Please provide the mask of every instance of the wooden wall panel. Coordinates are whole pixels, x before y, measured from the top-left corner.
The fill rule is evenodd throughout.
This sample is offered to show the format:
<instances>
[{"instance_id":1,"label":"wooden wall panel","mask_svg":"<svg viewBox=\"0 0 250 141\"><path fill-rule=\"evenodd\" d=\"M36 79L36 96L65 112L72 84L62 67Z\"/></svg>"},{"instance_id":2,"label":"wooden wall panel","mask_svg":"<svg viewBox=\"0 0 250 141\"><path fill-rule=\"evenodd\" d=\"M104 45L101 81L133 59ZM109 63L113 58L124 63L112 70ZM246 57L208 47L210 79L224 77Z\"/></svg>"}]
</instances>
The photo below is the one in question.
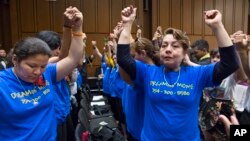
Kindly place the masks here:
<instances>
[{"instance_id":1,"label":"wooden wall panel","mask_svg":"<svg viewBox=\"0 0 250 141\"><path fill-rule=\"evenodd\" d=\"M183 29L182 27L183 31L184 31L188 34L191 34L192 32L192 0L184 0L183 3L183 7L182 16L183 14L182 19L182 25Z\"/></svg>"},{"instance_id":2,"label":"wooden wall panel","mask_svg":"<svg viewBox=\"0 0 250 141\"><path fill-rule=\"evenodd\" d=\"M244 3L245 5L244 0L237 0L237 2L235 2L235 6L234 10L235 8L234 17L235 17L234 28L232 32L238 31L238 30L242 29L243 26L244 28L244 22L245 18L244 17L245 12Z\"/></svg>"},{"instance_id":3,"label":"wooden wall panel","mask_svg":"<svg viewBox=\"0 0 250 141\"><path fill-rule=\"evenodd\" d=\"M159 12L159 16L156 17L160 18L156 21L158 21L158 25L162 26L164 30L166 28L167 28L171 26L170 23L171 19L170 21L170 11L169 13L170 5L170 0L158 0Z\"/></svg>"},{"instance_id":4,"label":"wooden wall panel","mask_svg":"<svg viewBox=\"0 0 250 141\"><path fill-rule=\"evenodd\" d=\"M152 2L152 17L151 15L152 23L152 27L151 32L154 33L158 25L159 25L159 20L158 22L159 19L158 15L159 17L159 10L158 6L159 8L158 4L160 3L156 2L156 0L155 0L153 1Z\"/></svg>"},{"instance_id":5,"label":"wooden wall panel","mask_svg":"<svg viewBox=\"0 0 250 141\"><path fill-rule=\"evenodd\" d=\"M83 3L83 17L84 19L83 24L83 28L84 32L96 32L96 14L97 16L96 9L97 11L96 6L96 1L94 0L84 0Z\"/></svg>"},{"instance_id":6,"label":"wooden wall panel","mask_svg":"<svg viewBox=\"0 0 250 141\"><path fill-rule=\"evenodd\" d=\"M123 0L112 0L111 3L111 28L113 29L121 19L121 13L120 11L124 8L122 4L121 5L122 1Z\"/></svg>"},{"instance_id":7,"label":"wooden wall panel","mask_svg":"<svg viewBox=\"0 0 250 141\"><path fill-rule=\"evenodd\" d=\"M209 10L214 9L214 4L215 6L214 1L208 0L204 0L204 10L202 11L206 11Z\"/></svg>"},{"instance_id":8,"label":"wooden wall panel","mask_svg":"<svg viewBox=\"0 0 250 141\"><path fill-rule=\"evenodd\" d=\"M225 27L227 31L227 32L231 33L235 32L233 30L234 19L235 18L234 16L234 12L233 14L234 10L233 11L234 7L234 0L226 0L224 4L225 4L225 7L224 20L225 18L224 23Z\"/></svg>"},{"instance_id":9,"label":"wooden wall panel","mask_svg":"<svg viewBox=\"0 0 250 141\"><path fill-rule=\"evenodd\" d=\"M212 50L210 49L218 48L217 42L215 36L205 36L204 39L208 41L209 45L209 49Z\"/></svg>"},{"instance_id":10,"label":"wooden wall panel","mask_svg":"<svg viewBox=\"0 0 250 141\"><path fill-rule=\"evenodd\" d=\"M11 41L13 46L16 42L17 41L19 40L20 34L20 29L18 25L21 25L19 24L20 22L19 18L20 19L19 17L18 19L18 10L17 5L18 5L16 0L10 0L10 22L11 20L10 24L11 28L10 27L11 31Z\"/></svg>"},{"instance_id":11,"label":"wooden wall panel","mask_svg":"<svg viewBox=\"0 0 250 141\"><path fill-rule=\"evenodd\" d=\"M224 0L215 0L215 9L219 10L222 14L223 16L224 14Z\"/></svg>"},{"instance_id":12,"label":"wooden wall panel","mask_svg":"<svg viewBox=\"0 0 250 141\"><path fill-rule=\"evenodd\" d=\"M70 6L76 7L81 10L82 10L82 5L81 7L82 0L67 0L67 5ZM56 0L58 1L60 0Z\"/></svg>"},{"instance_id":13,"label":"wooden wall panel","mask_svg":"<svg viewBox=\"0 0 250 141\"><path fill-rule=\"evenodd\" d=\"M203 4L201 0L194 0L194 7L193 11L194 11L193 28L194 26L193 30L194 28L193 34L198 35L202 35L203 30L202 26L203 28L203 10L202 6Z\"/></svg>"},{"instance_id":14,"label":"wooden wall panel","mask_svg":"<svg viewBox=\"0 0 250 141\"><path fill-rule=\"evenodd\" d=\"M23 38L35 36L36 32L28 33L24 32L21 34L21 38Z\"/></svg>"},{"instance_id":15,"label":"wooden wall panel","mask_svg":"<svg viewBox=\"0 0 250 141\"><path fill-rule=\"evenodd\" d=\"M203 11L205 11L209 10L214 9L214 5L213 1L209 0L205 0L205 4L204 2L205 6ZM213 34L210 28L206 25L204 21L204 15L202 19L203 20L203 24L205 24L204 26L204 31L206 35L212 35Z\"/></svg>"},{"instance_id":16,"label":"wooden wall panel","mask_svg":"<svg viewBox=\"0 0 250 141\"><path fill-rule=\"evenodd\" d=\"M217 46L217 43L214 37L214 35L210 28L206 25L204 21L203 12L206 10L214 9L218 9L222 14L223 23L225 27L229 34L233 33L237 30L243 30L246 34L248 30L248 17L249 1L247 0L188 0L182 0L178 1L174 0L152 0L152 32L159 24L165 28L170 22L172 27L179 27L178 11L181 11L180 18L181 24L180 29L188 33L191 43L195 40L200 38L207 39L212 48ZM170 16L166 18L168 19L162 18L164 13L165 16L170 14ZM179 1L181 6L176 8L176 6ZM170 10L172 9L177 11ZM169 8L169 4L171 5Z\"/></svg>"},{"instance_id":17,"label":"wooden wall panel","mask_svg":"<svg viewBox=\"0 0 250 141\"><path fill-rule=\"evenodd\" d=\"M22 2L18 1L20 2L18 6L18 12L20 12L21 29L21 32L32 32L36 31L36 24L35 9L34 0L27 0L24 2Z\"/></svg>"},{"instance_id":18,"label":"wooden wall panel","mask_svg":"<svg viewBox=\"0 0 250 141\"><path fill-rule=\"evenodd\" d=\"M244 24L244 27L242 27L244 32L248 34L250 34L250 32L248 32L250 28L249 22L250 24L249 20L250 22L249 17L248 19L250 12L249 14L250 2L249 0L244 0L244 4L245 2L244 7L244 22L243 20Z\"/></svg>"},{"instance_id":19,"label":"wooden wall panel","mask_svg":"<svg viewBox=\"0 0 250 141\"><path fill-rule=\"evenodd\" d=\"M62 26L63 24L62 15L66 7L71 6L69 5L75 6L83 12L84 23L83 21L83 31L87 34L88 38L87 45L90 46L90 40L97 40L99 46L102 51L103 43L103 39L114 27L121 18L120 16L120 12L123 8L132 4L137 8L137 18L132 30L134 36L136 30L135 25L138 24L143 25L144 30L148 30L144 36L150 38L153 36L149 34L154 32L157 26L161 25L164 29L171 26L185 31L189 35L191 43L192 42L197 39L202 38L207 39L212 47L216 46L216 42L214 36L209 28L205 25L203 17L203 11L213 8L220 10L223 15L223 22L230 35L237 30L242 30L246 33L248 30L248 0L148 0L151 4L147 10L144 9L144 0L67 0L57 0L54 2L49 2L45 0L27 0L23 1L17 0L10 0L11 39L13 44L23 37L32 36L38 31L46 29L53 30L62 34ZM90 54L93 50L87 47L86 52ZM91 64L95 67L99 65L98 61Z\"/></svg>"},{"instance_id":20,"label":"wooden wall panel","mask_svg":"<svg viewBox=\"0 0 250 141\"><path fill-rule=\"evenodd\" d=\"M181 12L182 11L181 0L172 0L171 3L171 12L170 10L171 14L171 27L179 29L181 29L181 21L182 17Z\"/></svg>"},{"instance_id":21,"label":"wooden wall panel","mask_svg":"<svg viewBox=\"0 0 250 141\"><path fill-rule=\"evenodd\" d=\"M54 31L62 33L63 19L63 14L66 8L70 6L69 4L66 4L66 0L58 0L60 1L51 2L51 7L52 11L50 15L52 15L51 20L51 24L53 30L54 28Z\"/></svg>"},{"instance_id":22,"label":"wooden wall panel","mask_svg":"<svg viewBox=\"0 0 250 141\"><path fill-rule=\"evenodd\" d=\"M111 21L110 17L111 13L110 9L110 5L109 1L111 0L97 0L97 31L100 33L108 33L112 30L109 29L111 28L110 21Z\"/></svg>"},{"instance_id":23,"label":"wooden wall panel","mask_svg":"<svg viewBox=\"0 0 250 141\"><path fill-rule=\"evenodd\" d=\"M11 38L10 19L10 15L9 10L10 8L7 0L3 1L0 1L0 47L1 49L5 49L7 53L9 50L12 46ZM2 33L4 34L1 34Z\"/></svg>"},{"instance_id":24,"label":"wooden wall panel","mask_svg":"<svg viewBox=\"0 0 250 141\"><path fill-rule=\"evenodd\" d=\"M137 7L138 2L137 4L138 0L124 0L123 6L126 7L127 6L134 5L135 6L136 5Z\"/></svg>"},{"instance_id":25,"label":"wooden wall panel","mask_svg":"<svg viewBox=\"0 0 250 141\"><path fill-rule=\"evenodd\" d=\"M37 27L37 31L46 30L50 30L51 28L51 16L53 16L49 13L51 13L50 5L49 7L49 2L47 1L42 0L41 2L41 0L37 0L36 3L36 7L35 12L36 10L37 24L36 22Z\"/></svg>"},{"instance_id":26,"label":"wooden wall panel","mask_svg":"<svg viewBox=\"0 0 250 141\"><path fill-rule=\"evenodd\" d=\"M142 15L144 16L141 18L142 20L139 24L147 28L143 28L142 36L150 39L152 36L153 35L151 27L152 27L152 20L151 16L152 18L151 13L152 13L151 8L150 6L152 5L151 1L147 0L143 0L145 1L139 1L139 3L138 4L140 9L144 9L143 10L139 10L139 13L137 14Z\"/></svg>"},{"instance_id":27,"label":"wooden wall panel","mask_svg":"<svg viewBox=\"0 0 250 141\"><path fill-rule=\"evenodd\" d=\"M4 6L0 1L0 21L3 21L4 19L4 14L3 16L4 12L3 9L4 11ZM0 34L0 49L5 49L4 42L4 38L3 40L4 35L2 34ZM4 23L2 22L0 22L0 33L4 33Z\"/></svg>"},{"instance_id":28,"label":"wooden wall panel","mask_svg":"<svg viewBox=\"0 0 250 141\"><path fill-rule=\"evenodd\" d=\"M192 34L188 36L191 43L195 42L193 41L203 38L199 35L194 35Z\"/></svg>"}]
</instances>

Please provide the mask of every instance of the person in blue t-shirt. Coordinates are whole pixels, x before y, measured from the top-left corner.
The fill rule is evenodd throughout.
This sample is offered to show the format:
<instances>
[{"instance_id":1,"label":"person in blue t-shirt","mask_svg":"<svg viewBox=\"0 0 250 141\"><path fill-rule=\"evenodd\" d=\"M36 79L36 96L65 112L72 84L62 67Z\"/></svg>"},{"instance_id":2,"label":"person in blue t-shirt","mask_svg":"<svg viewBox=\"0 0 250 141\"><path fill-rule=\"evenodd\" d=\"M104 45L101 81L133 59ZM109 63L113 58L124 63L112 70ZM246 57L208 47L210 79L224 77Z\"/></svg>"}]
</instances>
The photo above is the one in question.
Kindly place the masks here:
<instances>
[{"instance_id":1,"label":"person in blue t-shirt","mask_svg":"<svg viewBox=\"0 0 250 141\"><path fill-rule=\"evenodd\" d=\"M58 141L62 141L62 138L70 138L70 140L74 139L74 136L73 129L68 129L73 126L69 115L70 115L70 110L71 106L70 99L70 94L69 87L65 79L63 79L54 85L53 84L54 90L55 100L54 100L57 124L58 124L57 131L57 139ZM71 26L68 21L71 21L65 16L64 20L63 35L63 43L61 43L61 39L60 35L56 32L48 30L44 30L37 33L36 36L37 38L41 39L47 43L50 48L52 52L52 56L49 60L49 63L55 63L59 61L67 56L70 45L71 35Z\"/></svg>"},{"instance_id":2,"label":"person in blue t-shirt","mask_svg":"<svg viewBox=\"0 0 250 141\"><path fill-rule=\"evenodd\" d=\"M198 112L202 91L206 87L219 85L221 81L239 68L239 61L233 44L222 23L222 18L221 13L217 10L210 10L204 12L205 23L212 29L217 40L218 45L220 49L221 61L215 64L200 66L186 66L182 65L185 56L190 42L186 33L174 28L169 28L165 30L161 47L159 52L160 54L160 60L162 65L158 67L141 63L134 60L130 54L129 48L131 29L136 16L136 8L129 6L122 10L121 15L124 26L118 41L117 56L119 66L123 68L135 85L143 87L145 92L145 111L144 122L140 140L145 141L157 140L158 141L166 140L191 141L200 141L200 135L198 125Z\"/></svg>"},{"instance_id":3,"label":"person in blue t-shirt","mask_svg":"<svg viewBox=\"0 0 250 141\"><path fill-rule=\"evenodd\" d=\"M134 83L129 80L128 80L121 69L117 64L114 70L112 71L108 69L113 69L109 67L108 68L104 76L105 87L105 91L109 90L111 94L111 96L115 97L119 97L122 101L122 107L125 114L126 126L128 132L127 137L128 141L133 141L140 140L141 131L143 126L144 112L144 92L143 88L132 84ZM131 48L131 56L132 56L138 61L140 61L147 64L154 65L159 65L159 56L158 54L159 48L153 45L152 41L149 40L140 36L138 36L136 40L132 42L130 46Z\"/></svg>"},{"instance_id":4,"label":"person in blue t-shirt","mask_svg":"<svg viewBox=\"0 0 250 141\"><path fill-rule=\"evenodd\" d=\"M144 92L145 94L143 87L134 84L124 76L123 71L122 72L120 67L119 70L122 77L126 82L123 91L122 95L120 96L122 100L122 104L125 115L127 129L129 133L128 136L128 140L133 141L141 140L140 139L140 137L144 121L144 113L145 97ZM148 39L142 37L137 39L129 45L131 50L130 52L136 61L144 63L150 65L159 65L159 55L158 53L159 49L158 47L153 45L152 41Z\"/></svg>"},{"instance_id":5,"label":"person in blue t-shirt","mask_svg":"<svg viewBox=\"0 0 250 141\"><path fill-rule=\"evenodd\" d=\"M0 107L1 105L0 114L0 140L5 141L14 140L18 141L29 140L36 140L55 141L57 136L56 131L57 124L54 106L54 99L55 95L53 91L53 86L71 72L77 65L83 54L83 50L84 44L82 38L82 20L83 22L82 13L76 8L68 7L65 12L73 24L73 34L69 51L68 56L54 64L47 64L51 55L51 51L48 45L41 39L34 37L28 37L18 42L14 48L12 61L15 66L0 72L0 100L1 98Z\"/></svg>"},{"instance_id":6,"label":"person in blue t-shirt","mask_svg":"<svg viewBox=\"0 0 250 141\"><path fill-rule=\"evenodd\" d=\"M57 139L58 141L62 141L64 139L70 140L74 140L74 130L70 112L71 112L71 101L70 99L71 95L70 91L69 86L65 78L53 85L54 89L55 98L54 103L55 101L55 109L57 122L58 126L57 131ZM52 52L52 56L49 60L49 63L55 63L66 57L68 54L71 41L71 37L72 35L71 31L72 25L71 25L69 17L67 17L65 13L64 15L63 38L62 42L61 39L60 35L56 32L48 30L44 30L37 33L36 37L41 39L47 43L50 48Z\"/></svg>"}]
</instances>

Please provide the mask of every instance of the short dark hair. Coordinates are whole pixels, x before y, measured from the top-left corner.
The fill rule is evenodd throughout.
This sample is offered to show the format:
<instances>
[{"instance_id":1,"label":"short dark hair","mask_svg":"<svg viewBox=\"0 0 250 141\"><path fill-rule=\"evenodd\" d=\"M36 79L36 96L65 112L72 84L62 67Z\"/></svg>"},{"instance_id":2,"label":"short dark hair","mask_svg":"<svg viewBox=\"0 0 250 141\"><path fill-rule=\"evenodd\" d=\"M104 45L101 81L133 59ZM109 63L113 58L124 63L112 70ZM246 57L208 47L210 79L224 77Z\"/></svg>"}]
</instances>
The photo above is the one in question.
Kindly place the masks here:
<instances>
[{"instance_id":1,"label":"short dark hair","mask_svg":"<svg viewBox=\"0 0 250 141\"><path fill-rule=\"evenodd\" d=\"M214 50L213 48L210 52L211 59L212 58L214 58L217 54L218 52L219 54L219 51L216 47Z\"/></svg>"},{"instance_id":2,"label":"short dark hair","mask_svg":"<svg viewBox=\"0 0 250 141\"><path fill-rule=\"evenodd\" d=\"M186 33L178 29L172 28L167 28L164 32L164 36L166 36L168 34L172 34L175 39L181 44L184 50L187 50L189 48L189 44L190 42L189 38Z\"/></svg>"},{"instance_id":3,"label":"short dark hair","mask_svg":"<svg viewBox=\"0 0 250 141\"><path fill-rule=\"evenodd\" d=\"M14 55L15 53L18 62L20 62L25 59L33 55L41 54L48 55L50 58L51 54L51 50L47 44L47 43L42 40L38 38L32 37L29 37L25 38L16 43L13 53Z\"/></svg>"},{"instance_id":4,"label":"short dark hair","mask_svg":"<svg viewBox=\"0 0 250 141\"><path fill-rule=\"evenodd\" d=\"M193 43L191 46L193 48L197 48L199 50L204 50L209 51L209 45L207 41L203 39L199 39L194 42Z\"/></svg>"},{"instance_id":5,"label":"short dark hair","mask_svg":"<svg viewBox=\"0 0 250 141\"><path fill-rule=\"evenodd\" d=\"M53 50L58 49L61 45L61 38L57 32L46 30L44 30L39 32L36 35L37 38L39 38L47 43L51 50Z\"/></svg>"}]
</instances>

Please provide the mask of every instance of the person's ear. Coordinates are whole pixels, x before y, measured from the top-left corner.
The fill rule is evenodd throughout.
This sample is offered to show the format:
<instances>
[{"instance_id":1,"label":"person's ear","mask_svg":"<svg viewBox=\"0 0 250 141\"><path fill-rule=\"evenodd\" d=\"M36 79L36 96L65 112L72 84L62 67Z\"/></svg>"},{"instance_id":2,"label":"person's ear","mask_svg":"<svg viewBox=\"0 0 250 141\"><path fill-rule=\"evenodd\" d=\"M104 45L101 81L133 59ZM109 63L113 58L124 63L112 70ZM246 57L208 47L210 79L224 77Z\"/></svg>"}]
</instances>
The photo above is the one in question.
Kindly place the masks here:
<instances>
[{"instance_id":1,"label":"person's ear","mask_svg":"<svg viewBox=\"0 0 250 141\"><path fill-rule=\"evenodd\" d=\"M183 52L184 58L187 53L188 55L188 49L184 49Z\"/></svg>"},{"instance_id":2,"label":"person's ear","mask_svg":"<svg viewBox=\"0 0 250 141\"><path fill-rule=\"evenodd\" d=\"M141 55L145 58L147 56L147 52L143 49L142 51L141 49Z\"/></svg>"},{"instance_id":3,"label":"person's ear","mask_svg":"<svg viewBox=\"0 0 250 141\"><path fill-rule=\"evenodd\" d=\"M206 52L207 54L207 49L203 48L201 51L205 54Z\"/></svg>"},{"instance_id":4,"label":"person's ear","mask_svg":"<svg viewBox=\"0 0 250 141\"><path fill-rule=\"evenodd\" d=\"M18 61L17 62L17 57L14 53L12 57L12 62L14 66L16 66Z\"/></svg>"}]
</instances>

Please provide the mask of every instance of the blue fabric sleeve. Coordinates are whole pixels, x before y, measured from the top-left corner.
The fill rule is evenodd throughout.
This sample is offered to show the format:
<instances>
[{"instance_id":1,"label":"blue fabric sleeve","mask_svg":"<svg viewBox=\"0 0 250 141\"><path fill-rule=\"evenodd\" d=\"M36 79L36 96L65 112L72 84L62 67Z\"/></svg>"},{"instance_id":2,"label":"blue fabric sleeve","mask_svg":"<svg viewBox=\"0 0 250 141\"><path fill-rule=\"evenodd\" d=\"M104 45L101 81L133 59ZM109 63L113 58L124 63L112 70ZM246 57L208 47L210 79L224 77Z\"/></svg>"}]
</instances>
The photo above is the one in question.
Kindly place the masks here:
<instances>
[{"instance_id":1,"label":"blue fabric sleeve","mask_svg":"<svg viewBox=\"0 0 250 141\"><path fill-rule=\"evenodd\" d=\"M118 44L117 51L117 61L120 67L121 67L127 72L131 79L131 80L135 80L136 76L136 65L135 61L131 55L130 54L130 48L129 44Z\"/></svg>"},{"instance_id":2,"label":"blue fabric sleeve","mask_svg":"<svg viewBox=\"0 0 250 141\"><path fill-rule=\"evenodd\" d=\"M52 85L55 85L57 82L56 78L57 76L57 68L56 63L49 63L46 67L46 71L47 69L50 74L52 79L51 78L52 82Z\"/></svg>"},{"instance_id":3,"label":"blue fabric sleeve","mask_svg":"<svg viewBox=\"0 0 250 141\"><path fill-rule=\"evenodd\" d=\"M233 46L221 48L219 48L219 50L221 58L220 62L216 63L214 70L213 76L213 80L214 84L220 84L222 81L224 79L234 72L239 68L239 61L235 48L234 44Z\"/></svg>"},{"instance_id":4,"label":"blue fabric sleeve","mask_svg":"<svg viewBox=\"0 0 250 141\"><path fill-rule=\"evenodd\" d=\"M111 71L110 67L107 67L107 68L104 73L104 78L102 79L103 83L103 90L106 94L110 94L110 86L109 88L110 84L109 86L110 82L110 78L109 80Z\"/></svg>"}]
</instances>

